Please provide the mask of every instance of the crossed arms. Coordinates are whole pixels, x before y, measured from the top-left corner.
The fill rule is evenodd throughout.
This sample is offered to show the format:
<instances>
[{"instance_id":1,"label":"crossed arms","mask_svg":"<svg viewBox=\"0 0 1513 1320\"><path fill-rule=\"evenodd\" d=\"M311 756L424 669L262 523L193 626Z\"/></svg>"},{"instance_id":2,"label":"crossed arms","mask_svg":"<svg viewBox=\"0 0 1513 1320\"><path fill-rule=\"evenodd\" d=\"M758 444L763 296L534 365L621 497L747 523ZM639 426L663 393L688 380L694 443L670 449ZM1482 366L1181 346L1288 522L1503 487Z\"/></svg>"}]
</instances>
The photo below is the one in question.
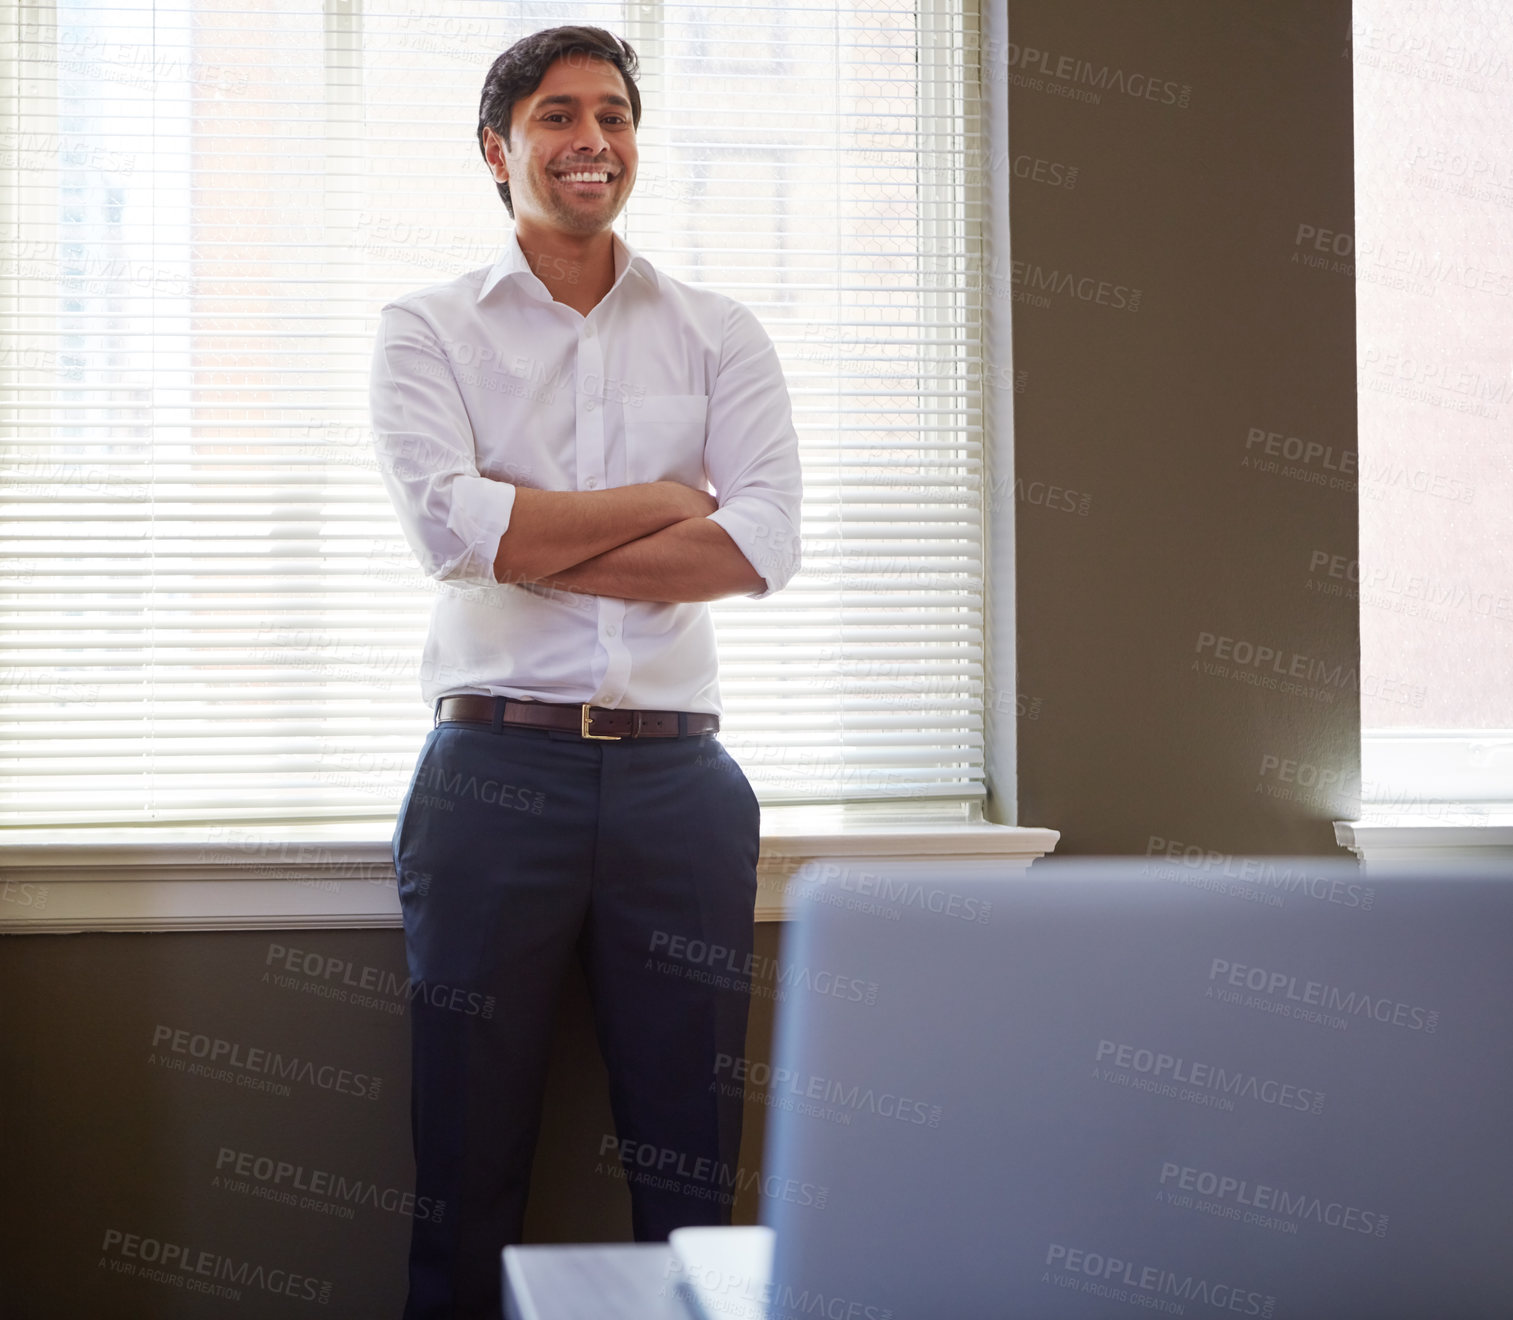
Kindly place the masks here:
<instances>
[{"instance_id":1,"label":"crossed arms","mask_svg":"<svg viewBox=\"0 0 1513 1320\"><path fill-rule=\"evenodd\" d=\"M444 343L492 345L489 327L467 324L471 300L462 309L449 305L450 335L443 334L416 308L391 305L383 312L374 354L371 401L377 463L408 540L429 577L459 583L536 584L573 593L666 603L707 601L736 594L759 595L780 589L798 569L799 464L788 396L771 342L749 311L731 303L722 330L719 359L708 386L701 467L719 497L674 479L653 480L601 489L555 489L573 459L531 442L532 408L507 409L509 372L464 371L449 359ZM480 447L488 447L497 477L483 475L479 463ZM642 463L655 470L656 449L642 450Z\"/></svg>"},{"instance_id":2,"label":"crossed arms","mask_svg":"<svg viewBox=\"0 0 1513 1320\"><path fill-rule=\"evenodd\" d=\"M549 491L518 487L508 527L500 539L493 572L500 583L534 582L572 592L662 602L693 602L761 591L767 585L723 527L705 517L719 506L712 495L669 479L597 491Z\"/></svg>"}]
</instances>

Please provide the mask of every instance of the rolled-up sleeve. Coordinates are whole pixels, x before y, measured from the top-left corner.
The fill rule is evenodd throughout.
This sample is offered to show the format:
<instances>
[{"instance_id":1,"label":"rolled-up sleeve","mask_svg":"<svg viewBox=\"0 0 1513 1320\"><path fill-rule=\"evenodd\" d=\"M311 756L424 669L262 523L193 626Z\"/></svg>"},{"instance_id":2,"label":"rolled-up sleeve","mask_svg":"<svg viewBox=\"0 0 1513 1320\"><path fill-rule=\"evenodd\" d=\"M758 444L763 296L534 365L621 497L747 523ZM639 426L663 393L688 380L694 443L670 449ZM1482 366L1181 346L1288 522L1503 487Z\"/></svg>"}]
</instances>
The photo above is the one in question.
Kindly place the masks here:
<instances>
[{"instance_id":1,"label":"rolled-up sleeve","mask_svg":"<svg viewBox=\"0 0 1513 1320\"><path fill-rule=\"evenodd\" d=\"M732 304L726 316L719 371L709 397L705 465L720 507L708 517L723 528L766 583L766 589L749 594L757 600L783 588L800 568L800 515L802 479L790 399L776 351L756 317L741 304Z\"/></svg>"},{"instance_id":2,"label":"rolled-up sleeve","mask_svg":"<svg viewBox=\"0 0 1513 1320\"><path fill-rule=\"evenodd\" d=\"M399 306L383 309L375 345L370 385L371 421L379 468L407 540L427 574L438 581L495 583L494 564L500 539L508 527L515 497L515 485L480 475L473 431L448 359L436 334L422 317Z\"/></svg>"}]
</instances>

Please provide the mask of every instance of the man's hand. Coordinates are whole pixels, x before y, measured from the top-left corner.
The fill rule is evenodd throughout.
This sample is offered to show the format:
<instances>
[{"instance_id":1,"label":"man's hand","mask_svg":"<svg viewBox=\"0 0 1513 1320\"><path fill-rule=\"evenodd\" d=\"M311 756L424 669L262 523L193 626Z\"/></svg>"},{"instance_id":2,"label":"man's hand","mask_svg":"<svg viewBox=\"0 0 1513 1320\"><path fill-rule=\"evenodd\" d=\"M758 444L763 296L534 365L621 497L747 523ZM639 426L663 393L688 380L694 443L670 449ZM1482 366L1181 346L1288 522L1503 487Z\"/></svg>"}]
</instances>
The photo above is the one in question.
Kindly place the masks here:
<instances>
[{"instance_id":1,"label":"man's hand","mask_svg":"<svg viewBox=\"0 0 1513 1320\"><path fill-rule=\"evenodd\" d=\"M718 508L718 501L707 492L670 480L592 491L546 491L518 485L508 527L500 540L494 563L495 579L502 583L532 582L555 575L618 547L689 519L701 519Z\"/></svg>"}]
</instances>

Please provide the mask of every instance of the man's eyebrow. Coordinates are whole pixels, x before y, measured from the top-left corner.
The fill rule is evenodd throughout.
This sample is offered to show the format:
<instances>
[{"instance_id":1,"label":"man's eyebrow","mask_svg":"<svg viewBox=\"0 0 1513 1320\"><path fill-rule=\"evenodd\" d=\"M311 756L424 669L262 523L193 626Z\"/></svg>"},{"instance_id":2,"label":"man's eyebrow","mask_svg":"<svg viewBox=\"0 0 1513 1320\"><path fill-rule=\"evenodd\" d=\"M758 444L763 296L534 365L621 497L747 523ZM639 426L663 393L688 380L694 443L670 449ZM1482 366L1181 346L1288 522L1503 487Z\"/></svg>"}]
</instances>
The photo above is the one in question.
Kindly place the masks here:
<instances>
[{"instance_id":1,"label":"man's eyebrow","mask_svg":"<svg viewBox=\"0 0 1513 1320\"><path fill-rule=\"evenodd\" d=\"M578 98L569 94L562 93L546 96L537 103L542 106L551 105L564 105L577 106ZM600 98L599 103L615 105L630 110L631 106L627 98L616 94L607 93Z\"/></svg>"}]
</instances>

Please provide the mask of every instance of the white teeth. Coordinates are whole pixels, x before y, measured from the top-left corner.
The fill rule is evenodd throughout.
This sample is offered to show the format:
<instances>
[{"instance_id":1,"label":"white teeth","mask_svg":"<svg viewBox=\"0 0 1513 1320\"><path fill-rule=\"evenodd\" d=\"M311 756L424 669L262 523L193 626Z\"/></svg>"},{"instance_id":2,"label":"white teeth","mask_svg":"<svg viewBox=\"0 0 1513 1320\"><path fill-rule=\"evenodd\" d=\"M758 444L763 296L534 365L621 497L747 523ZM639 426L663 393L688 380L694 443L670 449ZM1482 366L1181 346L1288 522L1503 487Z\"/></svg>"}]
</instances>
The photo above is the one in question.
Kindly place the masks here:
<instances>
[{"instance_id":1,"label":"white teeth","mask_svg":"<svg viewBox=\"0 0 1513 1320\"><path fill-rule=\"evenodd\" d=\"M576 172L559 176L568 182L608 182L609 176L607 172Z\"/></svg>"}]
</instances>

